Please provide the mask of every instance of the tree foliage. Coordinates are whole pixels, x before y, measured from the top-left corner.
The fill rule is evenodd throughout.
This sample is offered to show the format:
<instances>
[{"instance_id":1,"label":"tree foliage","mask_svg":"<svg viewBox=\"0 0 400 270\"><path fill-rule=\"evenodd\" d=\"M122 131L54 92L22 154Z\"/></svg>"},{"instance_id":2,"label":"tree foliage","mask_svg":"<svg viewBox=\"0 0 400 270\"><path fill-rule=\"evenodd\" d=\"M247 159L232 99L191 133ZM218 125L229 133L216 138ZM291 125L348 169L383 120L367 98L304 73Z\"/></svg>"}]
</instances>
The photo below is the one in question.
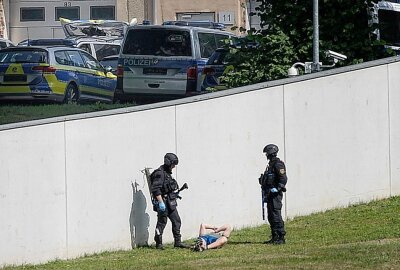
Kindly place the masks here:
<instances>
[{"instance_id":1,"label":"tree foliage","mask_svg":"<svg viewBox=\"0 0 400 270\"><path fill-rule=\"evenodd\" d=\"M230 87L237 87L281 78L285 76L289 67L291 66L294 55L291 44L288 37L281 31L278 30L268 35L265 35L249 33L249 35L233 48L230 48L230 53L235 55L235 62L231 71L226 73L221 79L222 83Z\"/></svg>"},{"instance_id":2,"label":"tree foliage","mask_svg":"<svg viewBox=\"0 0 400 270\"><path fill-rule=\"evenodd\" d=\"M261 23L261 30L249 30L245 41L258 43L259 47L255 49L240 50L241 56L240 61L231 72L221 78L229 87L233 87L255 83L263 81L283 78L287 76L287 70L294 62L311 62L313 54L313 0L294 0L290 1L272 0L257 0L259 5L254 16L259 16ZM320 60L325 64L329 64L330 60L325 58L324 50L332 50L344 54L348 57L347 61L339 63L339 65L354 64L390 56L392 52L384 49L384 41L378 41L373 33L377 26L370 24L371 15L369 11L378 0L369 1L363 0L319 0L319 38Z\"/></svg>"},{"instance_id":3,"label":"tree foliage","mask_svg":"<svg viewBox=\"0 0 400 270\"><path fill-rule=\"evenodd\" d=\"M348 59L347 64L359 63L381 58L389 55L390 53L383 50L384 41L377 41L376 37L373 33L376 26L369 23L371 16L369 11L377 0L372 1L360 0L319 0L319 37L320 53L329 49L347 55ZM260 18L263 29L259 34L267 35L276 28L281 29L289 38L293 45L294 50L297 54L297 61L310 61L312 54L313 24L313 1L309 0L281 1L277 0L257 0L260 4L257 13ZM324 55L319 55L323 59Z\"/></svg>"}]
</instances>

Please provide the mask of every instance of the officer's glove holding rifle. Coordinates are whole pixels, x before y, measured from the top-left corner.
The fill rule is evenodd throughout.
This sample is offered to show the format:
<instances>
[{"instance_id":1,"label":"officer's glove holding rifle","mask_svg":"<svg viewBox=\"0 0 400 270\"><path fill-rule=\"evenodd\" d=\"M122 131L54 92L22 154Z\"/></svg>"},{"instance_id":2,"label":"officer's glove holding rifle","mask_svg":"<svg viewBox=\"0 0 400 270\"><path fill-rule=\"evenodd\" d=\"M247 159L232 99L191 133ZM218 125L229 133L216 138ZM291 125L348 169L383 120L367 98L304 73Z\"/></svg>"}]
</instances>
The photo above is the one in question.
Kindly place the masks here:
<instances>
[{"instance_id":1,"label":"officer's glove holding rifle","mask_svg":"<svg viewBox=\"0 0 400 270\"><path fill-rule=\"evenodd\" d=\"M270 189L270 192L273 193L277 193L278 191L278 189L274 187L275 188Z\"/></svg>"},{"instance_id":2,"label":"officer's glove holding rifle","mask_svg":"<svg viewBox=\"0 0 400 270\"><path fill-rule=\"evenodd\" d=\"M161 212L165 212L166 210L166 206L164 202L163 201L159 201L158 204L159 209Z\"/></svg>"}]
</instances>

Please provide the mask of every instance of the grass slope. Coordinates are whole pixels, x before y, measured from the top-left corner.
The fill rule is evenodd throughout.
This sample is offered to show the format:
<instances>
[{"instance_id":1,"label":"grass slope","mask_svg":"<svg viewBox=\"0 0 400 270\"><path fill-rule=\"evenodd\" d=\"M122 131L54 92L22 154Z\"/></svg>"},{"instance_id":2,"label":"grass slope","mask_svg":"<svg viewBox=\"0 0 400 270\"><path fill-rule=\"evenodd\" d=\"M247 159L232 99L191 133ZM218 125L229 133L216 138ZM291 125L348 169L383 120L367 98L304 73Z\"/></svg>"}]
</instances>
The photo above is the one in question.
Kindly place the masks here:
<instances>
[{"instance_id":1,"label":"grass slope","mask_svg":"<svg viewBox=\"0 0 400 270\"><path fill-rule=\"evenodd\" d=\"M62 105L58 104L34 105L20 105L0 104L0 125L19 122L49 118L53 117L70 115L75 114L93 112L119 108L124 107L132 106L135 104L114 104L94 103L92 104L66 104Z\"/></svg>"},{"instance_id":2,"label":"grass slope","mask_svg":"<svg viewBox=\"0 0 400 270\"><path fill-rule=\"evenodd\" d=\"M4 270L19 269L69 269L96 270L157 269L170 270L189 269L332 269L400 269L400 196L392 198L328 211L294 219L286 222L287 236L287 244L279 246L267 245L261 243L267 239L269 229L268 225L234 231L231 236L229 243L221 249L197 253L187 250L176 249L167 245L167 250L161 251L152 248L139 248L129 251L107 252L67 261L57 261L42 265L32 266L28 265L17 267L5 267Z\"/></svg>"}]
</instances>

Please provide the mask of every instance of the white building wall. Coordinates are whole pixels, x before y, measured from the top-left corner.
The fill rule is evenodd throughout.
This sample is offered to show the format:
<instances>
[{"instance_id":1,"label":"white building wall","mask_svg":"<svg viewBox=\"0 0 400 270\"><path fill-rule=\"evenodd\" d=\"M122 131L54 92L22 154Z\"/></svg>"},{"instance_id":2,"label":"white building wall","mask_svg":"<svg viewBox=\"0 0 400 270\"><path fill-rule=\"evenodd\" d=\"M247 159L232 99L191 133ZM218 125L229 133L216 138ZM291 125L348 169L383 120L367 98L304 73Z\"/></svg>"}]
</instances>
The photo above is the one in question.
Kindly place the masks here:
<instances>
[{"instance_id":1,"label":"white building wall","mask_svg":"<svg viewBox=\"0 0 400 270\"><path fill-rule=\"evenodd\" d=\"M148 188L141 172L145 167L157 168L163 161L165 152L177 152L180 162L174 174L180 184L187 182L190 188L182 192L183 200L178 202L182 221L182 235L184 239L196 237L199 222L222 223L228 222L239 228L262 224L260 194L258 178L265 168L266 160L261 150L267 143L276 143L280 148L279 156L286 161L289 180L283 211L287 218L358 202L400 194L399 143L400 120L398 120L400 87L398 78L400 63L396 57L371 63L314 74L170 102L46 120L0 126L0 240L0 265L9 264L37 263L58 258L63 259L105 250L128 249L134 246L153 242L156 213L152 211ZM172 241L170 223L165 230L165 242Z\"/></svg>"}]
</instances>

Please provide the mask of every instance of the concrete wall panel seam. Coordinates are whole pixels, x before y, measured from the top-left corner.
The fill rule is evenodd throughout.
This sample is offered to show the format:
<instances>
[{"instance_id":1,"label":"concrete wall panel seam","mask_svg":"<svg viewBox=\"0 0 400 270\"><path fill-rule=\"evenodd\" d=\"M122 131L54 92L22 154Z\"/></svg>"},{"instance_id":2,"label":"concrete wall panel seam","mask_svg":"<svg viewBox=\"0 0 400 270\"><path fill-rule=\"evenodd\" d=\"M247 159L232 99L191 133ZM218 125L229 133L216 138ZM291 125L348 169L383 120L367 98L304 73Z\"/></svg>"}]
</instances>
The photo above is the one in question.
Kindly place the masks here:
<instances>
[{"instance_id":1,"label":"concrete wall panel seam","mask_svg":"<svg viewBox=\"0 0 400 270\"><path fill-rule=\"evenodd\" d=\"M286 161L286 123L285 118L286 120L285 111L285 85L283 85L282 92L283 92L282 97L282 104L283 122L283 139L284 143L283 148L283 155L285 163ZM285 214L286 220L288 216L287 209L287 197L286 193L283 194L285 194L284 198L285 204Z\"/></svg>"},{"instance_id":2,"label":"concrete wall panel seam","mask_svg":"<svg viewBox=\"0 0 400 270\"><path fill-rule=\"evenodd\" d=\"M69 239L68 232L68 183L67 164L67 147L66 128L66 123L64 120L63 124L64 146L64 169L65 195L65 222L66 222L65 226L66 230L65 234L66 240L66 257L69 258L69 253L68 255L69 248L68 243Z\"/></svg>"},{"instance_id":3,"label":"concrete wall panel seam","mask_svg":"<svg viewBox=\"0 0 400 270\"><path fill-rule=\"evenodd\" d=\"M391 109L390 104L390 74L389 65L386 66L387 70L387 97L388 97L387 101L387 105L388 111L387 110L388 120L388 130L389 128L388 137L389 135L388 142L388 146L389 164L388 162L389 170L389 187L390 191L389 195L392 196L393 192L392 191L392 178L391 159L391 117L390 113Z\"/></svg>"}]
</instances>

